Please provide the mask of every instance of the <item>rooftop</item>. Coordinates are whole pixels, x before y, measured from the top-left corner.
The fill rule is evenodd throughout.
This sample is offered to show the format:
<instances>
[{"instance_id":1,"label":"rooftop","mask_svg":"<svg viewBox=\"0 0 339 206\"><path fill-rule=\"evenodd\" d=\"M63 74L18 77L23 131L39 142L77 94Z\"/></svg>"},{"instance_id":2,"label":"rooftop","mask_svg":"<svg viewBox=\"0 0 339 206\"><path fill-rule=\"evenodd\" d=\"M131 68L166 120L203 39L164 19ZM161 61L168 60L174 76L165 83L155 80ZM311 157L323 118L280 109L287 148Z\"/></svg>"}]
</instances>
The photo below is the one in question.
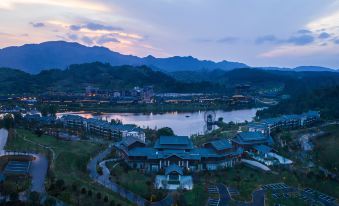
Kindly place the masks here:
<instances>
[{"instance_id":1,"label":"rooftop","mask_svg":"<svg viewBox=\"0 0 339 206\"><path fill-rule=\"evenodd\" d=\"M257 144L273 144L273 140L272 137L268 136L266 136L263 134L259 132L240 132L242 133L238 133L237 135L232 141L237 143L240 144L246 145Z\"/></svg>"},{"instance_id":2,"label":"rooftop","mask_svg":"<svg viewBox=\"0 0 339 206\"><path fill-rule=\"evenodd\" d=\"M156 142L154 146L154 148L159 149L191 149L193 148L193 144L191 140L190 140L188 136L160 136L160 137Z\"/></svg>"},{"instance_id":3,"label":"rooftop","mask_svg":"<svg viewBox=\"0 0 339 206\"><path fill-rule=\"evenodd\" d=\"M272 148L265 145L257 145L253 146L254 149L258 151L263 153L267 153L273 150L272 149Z\"/></svg>"},{"instance_id":4,"label":"rooftop","mask_svg":"<svg viewBox=\"0 0 339 206\"><path fill-rule=\"evenodd\" d=\"M241 132L236 135L240 137L238 138L240 138L244 141L256 141L265 140L266 138L262 133L258 132Z\"/></svg>"},{"instance_id":5,"label":"rooftop","mask_svg":"<svg viewBox=\"0 0 339 206\"><path fill-rule=\"evenodd\" d=\"M232 145L230 141L225 139L220 139L222 140L216 140L209 142L216 150L220 150L231 149L232 147Z\"/></svg>"}]
</instances>

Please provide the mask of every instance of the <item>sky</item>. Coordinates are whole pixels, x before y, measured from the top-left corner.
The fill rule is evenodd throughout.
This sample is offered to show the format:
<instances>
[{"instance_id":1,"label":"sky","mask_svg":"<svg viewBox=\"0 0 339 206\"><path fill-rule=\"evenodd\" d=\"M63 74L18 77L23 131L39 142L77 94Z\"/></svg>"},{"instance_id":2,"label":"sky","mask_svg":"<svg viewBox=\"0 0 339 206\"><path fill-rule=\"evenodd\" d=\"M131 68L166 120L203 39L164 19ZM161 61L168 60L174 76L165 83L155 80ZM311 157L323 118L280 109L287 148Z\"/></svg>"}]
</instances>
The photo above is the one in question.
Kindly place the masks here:
<instances>
[{"instance_id":1,"label":"sky","mask_svg":"<svg viewBox=\"0 0 339 206\"><path fill-rule=\"evenodd\" d=\"M120 53L141 56L153 55L157 57L180 56L193 56L198 58L219 61L224 60L241 62L253 66L268 66L291 67L302 65L314 65L335 68L339 68L339 0L0 0L0 48L47 41L61 40L80 43L89 46L103 46Z\"/></svg>"}]
</instances>

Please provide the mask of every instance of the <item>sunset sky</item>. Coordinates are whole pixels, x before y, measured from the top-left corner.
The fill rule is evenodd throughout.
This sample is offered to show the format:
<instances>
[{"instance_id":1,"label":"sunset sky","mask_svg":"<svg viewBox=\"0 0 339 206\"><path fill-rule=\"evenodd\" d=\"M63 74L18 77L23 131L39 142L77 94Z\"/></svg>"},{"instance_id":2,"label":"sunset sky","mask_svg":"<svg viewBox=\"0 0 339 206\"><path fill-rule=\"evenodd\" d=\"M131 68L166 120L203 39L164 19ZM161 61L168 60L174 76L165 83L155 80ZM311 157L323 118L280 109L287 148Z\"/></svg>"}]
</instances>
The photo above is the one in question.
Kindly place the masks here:
<instances>
[{"instance_id":1,"label":"sunset sky","mask_svg":"<svg viewBox=\"0 0 339 206\"><path fill-rule=\"evenodd\" d=\"M89 46L99 45L124 54L131 54L141 56L153 55L157 57L178 56L186 56L191 55L200 59L239 61L252 66L273 66L290 67L302 65L315 65L339 68L339 0L333 0L94 0L0 0L0 48L16 45L56 40L74 41Z\"/></svg>"}]
</instances>

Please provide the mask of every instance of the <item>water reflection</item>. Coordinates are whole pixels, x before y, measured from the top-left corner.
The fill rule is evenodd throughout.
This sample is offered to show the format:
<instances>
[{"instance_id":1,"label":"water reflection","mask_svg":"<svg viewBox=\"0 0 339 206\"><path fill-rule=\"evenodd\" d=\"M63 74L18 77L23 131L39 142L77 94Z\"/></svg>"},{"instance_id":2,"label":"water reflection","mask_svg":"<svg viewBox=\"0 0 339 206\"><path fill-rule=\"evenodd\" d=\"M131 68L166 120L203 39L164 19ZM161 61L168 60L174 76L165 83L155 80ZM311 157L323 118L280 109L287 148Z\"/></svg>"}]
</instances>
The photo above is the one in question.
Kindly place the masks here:
<instances>
[{"instance_id":1,"label":"water reflection","mask_svg":"<svg viewBox=\"0 0 339 206\"><path fill-rule=\"evenodd\" d=\"M147 114L143 113L108 113L97 115L88 112L72 113L77 114L86 118L98 118L109 121L112 119L117 119L121 120L125 124L135 124L143 128L149 127L155 129L163 127L168 127L172 128L176 135L184 135L203 134L205 131L205 125L207 130L211 131L217 127L213 125L207 126L204 117L205 111L201 111L197 112L190 112L184 113L174 112L170 112L159 114L151 113ZM257 109L244 109L246 110L223 111L219 110L215 112L216 120L221 117L223 118L224 122L228 122L232 121L236 123L238 122L251 121L255 116ZM60 116L66 113L59 113L58 116Z\"/></svg>"}]
</instances>

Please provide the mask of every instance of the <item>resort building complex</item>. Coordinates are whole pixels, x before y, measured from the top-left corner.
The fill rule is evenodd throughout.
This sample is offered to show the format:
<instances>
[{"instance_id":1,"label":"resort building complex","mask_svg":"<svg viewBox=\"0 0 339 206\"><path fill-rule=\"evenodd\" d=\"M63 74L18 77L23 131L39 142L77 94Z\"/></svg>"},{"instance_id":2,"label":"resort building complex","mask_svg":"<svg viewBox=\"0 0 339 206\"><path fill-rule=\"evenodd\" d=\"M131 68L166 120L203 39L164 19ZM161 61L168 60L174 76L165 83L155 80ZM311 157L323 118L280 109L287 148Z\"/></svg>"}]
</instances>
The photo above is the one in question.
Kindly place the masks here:
<instances>
[{"instance_id":1,"label":"resort building complex","mask_svg":"<svg viewBox=\"0 0 339 206\"><path fill-rule=\"evenodd\" d=\"M259 122L257 122L249 123L248 127L250 132L261 132L261 133L270 135L272 133L278 130L285 129L291 129L301 127L306 127L311 125L320 119L320 112L318 111L308 111L308 112L298 115L294 114L290 115L285 115L278 117L274 118L264 119Z\"/></svg>"}]
</instances>

